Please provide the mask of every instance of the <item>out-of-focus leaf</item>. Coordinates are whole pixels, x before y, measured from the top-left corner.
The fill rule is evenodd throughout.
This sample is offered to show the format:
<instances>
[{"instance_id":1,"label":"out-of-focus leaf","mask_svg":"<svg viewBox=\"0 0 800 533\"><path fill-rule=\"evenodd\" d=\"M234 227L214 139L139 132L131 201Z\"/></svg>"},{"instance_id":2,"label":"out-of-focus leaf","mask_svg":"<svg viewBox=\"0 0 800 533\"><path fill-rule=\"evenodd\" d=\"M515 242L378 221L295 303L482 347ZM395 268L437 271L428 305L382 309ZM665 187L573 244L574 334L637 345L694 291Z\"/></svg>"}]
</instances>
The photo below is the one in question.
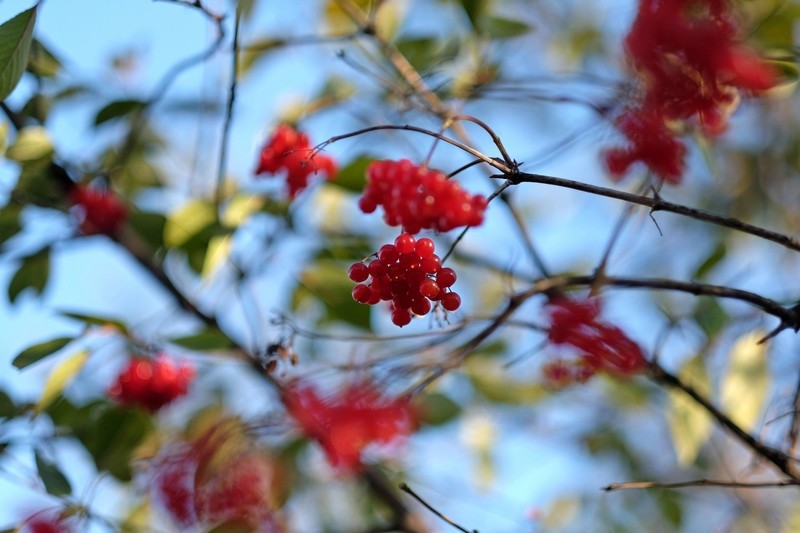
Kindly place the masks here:
<instances>
[{"instance_id":1,"label":"out-of-focus leaf","mask_svg":"<svg viewBox=\"0 0 800 533\"><path fill-rule=\"evenodd\" d=\"M774 529L771 518L767 519L766 517L750 513L748 513L741 516L737 517L735 521L728 527L727 531L730 533L771 533Z\"/></svg>"},{"instance_id":2,"label":"out-of-focus leaf","mask_svg":"<svg viewBox=\"0 0 800 533\"><path fill-rule=\"evenodd\" d=\"M253 66L266 57L271 52L286 44L286 39L268 37L254 40L246 44L242 49L238 64L238 70L237 75L241 77L247 74L253 67Z\"/></svg>"},{"instance_id":3,"label":"out-of-focus leaf","mask_svg":"<svg viewBox=\"0 0 800 533\"><path fill-rule=\"evenodd\" d=\"M659 505L662 515L673 528L679 530L683 522L683 517L684 499L681 493L677 491L667 490L657 490L656 499Z\"/></svg>"},{"instance_id":4,"label":"out-of-focus leaf","mask_svg":"<svg viewBox=\"0 0 800 533\"><path fill-rule=\"evenodd\" d=\"M81 371L89 357L89 350L82 350L65 359L53 368L46 380L39 400L36 406L36 411L41 411L50 405L57 397L61 395L64 389L71 380Z\"/></svg>"},{"instance_id":5,"label":"out-of-focus leaf","mask_svg":"<svg viewBox=\"0 0 800 533\"><path fill-rule=\"evenodd\" d=\"M201 351L224 350L233 348L234 346L230 339L221 332L214 330L206 329L199 333L192 335L171 339L169 342L183 347L190 350Z\"/></svg>"},{"instance_id":6,"label":"out-of-focus leaf","mask_svg":"<svg viewBox=\"0 0 800 533\"><path fill-rule=\"evenodd\" d=\"M792 510L788 514L780 529L780 533L795 533L800 530L800 505L794 503Z\"/></svg>"},{"instance_id":7,"label":"out-of-focus leaf","mask_svg":"<svg viewBox=\"0 0 800 533\"><path fill-rule=\"evenodd\" d=\"M124 99L122 100L112 101L100 109L96 114L94 120L94 125L98 126L107 122L118 119L137 112L144 108L145 104L142 100Z\"/></svg>"},{"instance_id":8,"label":"out-of-focus leaf","mask_svg":"<svg viewBox=\"0 0 800 533\"><path fill-rule=\"evenodd\" d=\"M366 168L374 161L378 158L366 154L357 156L338 171L331 183L344 189L352 192L359 193L363 191L366 181Z\"/></svg>"},{"instance_id":9,"label":"out-of-focus leaf","mask_svg":"<svg viewBox=\"0 0 800 533\"><path fill-rule=\"evenodd\" d=\"M34 38L32 41L29 53L28 65L27 66L28 71L39 77L54 77L61 71L61 64L57 57L40 41Z\"/></svg>"},{"instance_id":10,"label":"out-of-focus leaf","mask_svg":"<svg viewBox=\"0 0 800 533\"><path fill-rule=\"evenodd\" d=\"M753 431L763 409L769 389L770 377L767 365L767 343L758 344L759 340L765 336L765 332L757 330L741 336L733 345L729 358L727 371L721 380L721 405L731 419L747 431Z\"/></svg>"},{"instance_id":11,"label":"out-of-focus leaf","mask_svg":"<svg viewBox=\"0 0 800 533\"><path fill-rule=\"evenodd\" d=\"M45 123L50 112L51 104L50 98L40 93L36 93L25 103L20 112L24 116L29 117L40 123Z\"/></svg>"},{"instance_id":12,"label":"out-of-focus leaf","mask_svg":"<svg viewBox=\"0 0 800 533\"><path fill-rule=\"evenodd\" d=\"M11 398L7 395L5 391L0 390L0 418L12 418L18 414L18 410L15 404Z\"/></svg>"},{"instance_id":13,"label":"out-of-focus leaf","mask_svg":"<svg viewBox=\"0 0 800 533\"><path fill-rule=\"evenodd\" d=\"M700 263L693 274L691 279L702 279L727 256L727 248L723 242L719 242L712 252Z\"/></svg>"},{"instance_id":14,"label":"out-of-focus leaf","mask_svg":"<svg viewBox=\"0 0 800 533\"><path fill-rule=\"evenodd\" d=\"M139 533L147 530L152 527L152 522L151 503L149 499L141 499L134 507L129 509L119 524L119 533Z\"/></svg>"},{"instance_id":15,"label":"out-of-focus leaf","mask_svg":"<svg viewBox=\"0 0 800 533\"><path fill-rule=\"evenodd\" d=\"M0 100L5 99L17 85L28 63L36 16L36 5L0 25Z\"/></svg>"},{"instance_id":16,"label":"out-of-focus leaf","mask_svg":"<svg viewBox=\"0 0 800 533\"><path fill-rule=\"evenodd\" d=\"M207 278L213 275L220 266L229 258L232 244L230 235L212 237L209 242L202 268L200 272L202 278Z\"/></svg>"},{"instance_id":17,"label":"out-of-focus leaf","mask_svg":"<svg viewBox=\"0 0 800 533\"><path fill-rule=\"evenodd\" d=\"M49 134L46 129L40 126L29 126L21 129L14 142L8 149L6 153L6 158L22 163L28 163L38 161L45 160L49 163L54 150Z\"/></svg>"},{"instance_id":18,"label":"out-of-focus leaf","mask_svg":"<svg viewBox=\"0 0 800 533\"><path fill-rule=\"evenodd\" d=\"M370 330L370 306L357 303L353 300L352 295L353 282L347 278L345 272L346 268L342 263L326 260L319 260L309 266L300 276L300 283L296 288L292 300L292 309L295 310L307 303L314 300L321 302L327 311L321 322L342 321L363 329Z\"/></svg>"},{"instance_id":19,"label":"out-of-focus leaf","mask_svg":"<svg viewBox=\"0 0 800 533\"><path fill-rule=\"evenodd\" d=\"M230 228L237 228L243 224L252 215L262 209L264 202L264 198L260 196L243 193L237 193L229 202L221 218L222 224Z\"/></svg>"},{"instance_id":20,"label":"out-of-focus leaf","mask_svg":"<svg viewBox=\"0 0 800 533\"><path fill-rule=\"evenodd\" d=\"M481 33L481 25L487 14L489 5L489 0L460 0L461 5L471 24L475 33Z\"/></svg>"},{"instance_id":21,"label":"out-of-focus leaf","mask_svg":"<svg viewBox=\"0 0 800 533\"><path fill-rule=\"evenodd\" d=\"M97 468L109 472L121 481L130 481L132 473L130 463L135 450L154 430L152 416L140 409L124 409L104 401L99 401L78 407L65 399L50 405L46 411L57 427L72 434L82 443L93 459Z\"/></svg>"},{"instance_id":22,"label":"out-of-focus leaf","mask_svg":"<svg viewBox=\"0 0 800 533\"><path fill-rule=\"evenodd\" d=\"M138 236L142 238L149 246L154 251L159 249L163 246L164 228L167 220L165 216L159 213L147 212L135 210L130 213L128 222Z\"/></svg>"},{"instance_id":23,"label":"out-of-focus leaf","mask_svg":"<svg viewBox=\"0 0 800 533\"><path fill-rule=\"evenodd\" d=\"M727 324L729 320L729 316L714 298L701 296L696 298L694 311L693 315L696 322L702 329L707 336L711 338L718 334Z\"/></svg>"},{"instance_id":24,"label":"out-of-focus leaf","mask_svg":"<svg viewBox=\"0 0 800 533\"><path fill-rule=\"evenodd\" d=\"M346 12L341 9L337 0L326 0L323 14L323 18L325 25L332 34L338 34L356 30L356 26ZM372 0L353 0L353 3L366 13L367 13Z\"/></svg>"},{"instance_id":25,"label":"out-of-focus leaf","mask_svg":"<svg viewBox=\"0 0 800 533\"><path fill-rule=\"evenodd\" d=\"M46 459L37 451L35 454L35 460L38 472L47 492L52 495L57 496L63 496L71 494L71 486L68 480L56 465Z\"/></svg>"},{"instance_id":26,"label":"out-of-focus leaf","mask_svg":"<svg viewBox=\"0 0 800 533\"><path fill-rule=\"evenodd\" d=\"M456 418L461 412L461 407L455 402L445 395L437 393L424 394L418 401L418 408L420 415L421 421L426 424L436 426L444 424Z\"/></svg>"},{"instance_id":27,"label":"out-of-focus leaf","mask_svg":"<svg viewBox=\"0 0 800 533\"><path fill-rule=\"evenodd\" d=\"M217 217L214 205L210 201L199 199L195 199L190 201L169 215L164 228L164 244L169 247L179 247L183 245L193 237L214 223Z\"/></svg>"},{"instance_id":28,"label":"out-of-focus leaf","mask_svg":"<svg viewBox=\"0 0 800 533\"><path fill-rule=\"evenodd\" d=\"M558 498L548 507L540 521L542 528L546 531L551 531L563 529L579 516L582 505L580 499L573 497Z\"/></svg>"},{"instance_id":29,"label":"out-of-focus leaf","mask_svg":"<svg viewBox=\"0 0 800 533\"><path fill-rule=\"evenodd\" d=\"M21 227L19 219L20 210L21 210L19 205L14 203L9 203L0 210L0 244L4 242L20 231Z\"/></svg>"},{"instance_id":30,"label":"out-of-focus leaf","mask_svg":"<svg viewBox=\"0 0 800 533\"><path fill-rule=\"evenodd\" d=\"M516 38L526 34L532 30L531 26L524 22L518 20L514 20L501 17L488 17L483 24L485 30L491 38L496 40Z\"/></svg>"},{"instance_id":31,"label":"out-of-focus leaf","mask_svg":"<svg viewBox=\"0 0 800 533\"><path fill-rule=\"evenodd\" d=\"M12 278L8 287L8 295L10 303L14 303L19 294L26 288L32 288L36 294L41 294L44 290L49 277L50 267L50 263L49 248L46 248L31 256L24 258L19 268Z\"/></svg>"},{"instance_id":32,"label":"out-of-focus leaf","mask_svg":"<svg viewBox=\"0 0 800 533\"><path fill-rule=\"evenodd\" d=\"M403 6L401 2L382 2L375 13L374 18L375 33L381 39L385 41L391 41L395 36L402 22L403 16Z\"/></svg>"},{"instance_id":33,"label":"out-of-focus leaf","mask_svg":"<svg viewBox=\"0 0 800 533\"><path fill-rule=\"evenodd\" d=\"M667 417L677 460L680 466L686 466L694 462L701 448L708 440L713 429L713 420L706 410L699 405L690 397L681 390L670 390ZM689 360L681 371L680 376L701 394L709 397L711 386L702 356L698 355Z\"/></svg>"},{"instance_id":34,"label":"out-of-focus leaf","mask_svg":"<svg viewBox=\"0 0 800 533\"><path fill-rule=\"evenodd\" d=\"M88 324L102 326L112 326L123 333L127 333L127 328L124 323L118 320L96 315L75 312L59 311L60 315L80 321Z\"/></svg>"},{"instance_id":35,"label":"out-of-focus leaf","mask_svg":"<svg viewBox=\"0 0 800 533\"><path fill-rule=\"evenodd\" d=\"M547 396L548 392L541 384L526 380L516 380L508 373L503 371L495 362L485 358L470 358L465 366L465 370L474 388L488 400L496 403L516 405L523 405L532 404Z\"/></svg>"},{"instance_id":36,"label":"out-of-focus leaf","mask_svg":"<svg viewBox=\"0 0 800 533\"><path fill-rule=\"evenodd\" d=\"M36 344L27 348L14 358L12 365L19 369L22 369L41 360L42 359L60 350L75 339L71 337L60 337Z\"/></svg>"}]
</instances>

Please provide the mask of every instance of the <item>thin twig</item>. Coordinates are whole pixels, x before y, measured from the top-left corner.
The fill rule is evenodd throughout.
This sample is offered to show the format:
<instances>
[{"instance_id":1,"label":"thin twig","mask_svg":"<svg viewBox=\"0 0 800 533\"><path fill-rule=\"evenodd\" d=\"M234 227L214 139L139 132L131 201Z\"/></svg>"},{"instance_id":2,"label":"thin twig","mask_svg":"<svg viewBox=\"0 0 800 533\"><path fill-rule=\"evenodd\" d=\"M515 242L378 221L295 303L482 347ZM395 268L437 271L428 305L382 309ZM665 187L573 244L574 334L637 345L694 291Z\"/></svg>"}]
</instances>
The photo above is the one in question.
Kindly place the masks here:
<instances>
[{"instance_id":1,"label":"thin twig","mask_svg":"<svg viewBox=\"0 0 800 533\"><path fill-rule=\"evenodd\" d=\"M659 196L653 197L643 196L557 177L520 172L511 176L505 174L493 177L503 179L510 179L517 183L538 183L562 187L620 200L627 202L649 207L653 212L660 211L671 212L701 221L707 222L753 235L778 244L796 251L800 251L800 242L786 235L749 224L736 219L666 201Z\"/></svg>"},{"instance_id":2,"label":"thin twig","mask_svg":"<svg viewBox=\"0 0 800 533\"><path fill-rule=\"evenodd\" d=\"M795 486L800 485L800 479L785 479L773 481L757 482L742 482L718 480L706 479L698 479L680 482L655 482L651 481L641 482L634 482L614 483L602 488L602 490L607 492L620 490L643 489L667 489L682 488L705 487L719 487L745 489L750 489L776 487Z\"/></svg>"},{"instance_id":3,"label":"thin twig","mask_svg":"<svg viewBox=\"0 0 800 533\"><path fill-rule=\"evenodd\" d=\"M232 45L231 78L229 86L228 95L221 139L217 176L214 199L217 210L218 212L222 197L222 192L226 167L230 132L232 122L234 105L236 96L238 73L238 43L241 18L238 3L237 6L235 16L233 40Z\"/></svg>"},{"instance_id":4,"label":"thin twig","mask_svg":"<svg viewBox=\"0 0 800 533\"><path fill-rule=\"evenodd\" d=\"M406 483L401 483L399 486L400 490L407 493L438 517L455 528L464 533L478 533L478 530L469 530L460 525L433 507L412 490Z\"/></svg>"}]
</instances>

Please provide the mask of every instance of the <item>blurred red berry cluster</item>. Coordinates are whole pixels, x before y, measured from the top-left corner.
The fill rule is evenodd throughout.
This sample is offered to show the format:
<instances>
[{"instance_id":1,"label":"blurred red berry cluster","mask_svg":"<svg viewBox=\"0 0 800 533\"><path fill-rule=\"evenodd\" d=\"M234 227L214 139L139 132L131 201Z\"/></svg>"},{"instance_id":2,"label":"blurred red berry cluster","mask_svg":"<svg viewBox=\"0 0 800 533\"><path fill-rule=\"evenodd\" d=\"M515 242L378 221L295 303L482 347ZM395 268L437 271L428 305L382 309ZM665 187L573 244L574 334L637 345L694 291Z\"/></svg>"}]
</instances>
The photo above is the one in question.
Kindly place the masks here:
<instances>
[{"instance_id":1,"label":"blurred red berry cluster","mask_svg":"<svg viewBox=\"0 0 800 533\"><path fill-rule=\"evenodd\" d=\"M245 531L264 533L281 533L285 529L274 504L274 496L276 489L276 466L271 458L251 445L235 425L220 423L204 430L194 438L168 447L150 463L150 488L154 499L180 528L192 530Z\"/></svg>"},{"instance_id":2,"label":"blurred red berry cluster","mask_svg":"<svg viewBox=\"0 0 800 533\"><path fill-rule=\"evenodd\" d=\"M266 174L277 174L285 171L288 187L289 197L293 199L297 194L308 186L309 175L320 172L324 173L327 179L332 179L336 172L336 165L332 158L318 153L312 155L312 147L306 134L298 132L292 127L286 124L280 124L261 151L258 165L255 171L255 175Z\"/></svg>"},{"instance_id":3,"label":"blurred red berry cluster","mask_svg":"<svg viewBox=\"0 0 800 533\"><path fill-rule=\"evenodd\" d=\"M82 234L86 235L103 234L112 236L118 233L127 219L128 213L126 207L114 193L108 189L78 184L70 191L70 199L78 209L79 227Z\"/></svg>"},{"instance_id":4,"label":"blurred red berry cluster","mask_svg":"<svg viewBox=\"0 0 800 533\"><path fill-rule=\"evenodd\" d=\"M155 412L175 399L186 394L190 383L195 375L194 369L186 363L178 364L165 355L161 354L154 359L142 358L133 358L109 388L108 393L110 397L122 405L139 406L151 412Z\"/></svg>"},{"instance_id":5,"label":"blurred red berry cluster","mask_svg":"<svg viewBox=\"0 0 800 533\"><path fill-rule=\"evenodd\" d=\"M762 60L754 51L737 41L738 27L727 0L640 0L637 16L625 40L626 55L642 81L643 94L638 103L625 110L617 120L617 125L629 142L627 147L610 149L605 155L607 165L613 175L620 177L637 161L644 162L660 179L677 184L683 174L685 146L668 127L669 122L695 119L705 134L717 135L726 129L727 118L737 104L740 90L755 93L774 87L778 77L776 70Z\"/></svg>"},{"instance_id":6,"label":"blurred red berry cluster","mask_svg":"<svg viewBox=\"0 0 800 533\"><path fill-rule=\"evenodd\" d=\"M20 533L72 533L74 529L68 520L60 513L48 511L42 511L34 514L25 519L17 530Z\"/></svg>"},{"instance_id":7,"label":"blurred red berry cluster","mask_svg":"<svg viewBox=\"0 0 800 533\"><path fill-rule=\"evenodd\" d=\"M555 385L564 385L574 382L584 382L600 371L623 377L640 373L646 369L647 362L639 345L632 340L618 327L600 320L601 309L599 300L593 298L579 301L560 296L550 300L546 306L550 321L547 338L552 345L570 347L578 353L574 360L557 359L544 366L543 372L546 380Z\"/></svg>"},{"instance_id":8,"label":"blurred red berry cluster","mask_svg":"<svg viewBox=\"0 0 800 533\"><path fill-rule=\"evenodd\" d=\"M406 159L398 161L375 161L367 168L367 183L362 196L359 201L359 207L365 213L370 213L376 210L379 205L384 207L384 221L390 226L401 226L406 233L415 234L422 229L431 229L442 232L465 226L479 226L483 221L487 199L481 195L471 195L462 189L458 181L450 180L441 172L418 166Z\"/></svg>"},{"instance_id":9,"label":"blurred red berry cluster","mask_svg":"<svg viewBox=\"0 0 800 533\"><path fill-rule=\"evenodd\" d=\"M456 273L452 268L442 267L441 260L435 253L435 244L431 239L423 238L416 240L411 234L403 233L396 238L394 244L383 245L375 258L368 265L362 262L354 263L349 269L348 274L351 280L358 283L352 290L353 299L359 303L373 305L383 301L392 301L392 320L395 325L402 327L410 323L413 314L421 316L427 314L431 308L431 302L439 301L446 311L455 311L461 306L460 295L450 289L457 279Z\"/></svg>"},{"instance_id":10,"label":"blurred red berry cluster","mask_svg":"<svg viewBox=\"0 0 800 533\"><path fill-rule=\"evenodd\" d=\"M286 389L283 394L283 401L288 411L306 435L321 444L331 465L343 472L357 471L361 466L362 450L372 444L385 445L393 443L405 437L414 431L416 424L416 416L407 399L386 397L370 382L359 382L347 386L335 396L324 398L311 386L295 385Z\"/></svg>"}]
</instances>

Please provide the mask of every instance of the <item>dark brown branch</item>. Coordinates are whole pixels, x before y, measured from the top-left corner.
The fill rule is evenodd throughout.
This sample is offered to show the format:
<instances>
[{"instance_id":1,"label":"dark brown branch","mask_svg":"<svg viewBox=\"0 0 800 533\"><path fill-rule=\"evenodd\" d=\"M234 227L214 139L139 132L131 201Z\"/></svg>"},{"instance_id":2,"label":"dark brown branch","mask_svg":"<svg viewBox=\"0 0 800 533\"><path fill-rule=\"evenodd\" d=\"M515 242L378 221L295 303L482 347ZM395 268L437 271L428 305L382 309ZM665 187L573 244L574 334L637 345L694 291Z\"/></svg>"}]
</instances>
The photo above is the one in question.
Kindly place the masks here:
<instances>
[{"instance_id":1,"label":"dark brown branch","mask_svg":"<svg viewBox=\"0 0 800 533\"><path fill-rule=\"evenodd\" d=\"M469 530L460 525L436 509L418 495L405 483L401 483L399 486L400 490L407 493L434 514L442 520L460 531L464 533L478 533L478 530Z\"/></svg>"},{"instance_id":2,"label":"dark brown branch","mask_svg":"<svg viewBox=\"0 0 800 533\"><path fill-rule=\"evenodd\" d=\"M237 81L238 77L239 53L238 47L239 43L239 32L241 19L239 9L237 4L235 18L233 40L232 46L231 77L229 87L220 145L220 149L217 173L217 178L214 199L218 209L221 202L222 191L227 161L230 131L232 122L234 105L236 97Z\"/></svg>"},{"instance_id":3,"label":"dark brown branch","mask_svg":"<svg viewBox=\"0 0 800 533\"><path fill-rule=\"evenodd\" d=\"M526 173L517 173L510 176L506 174L494 176L494 178L511 180L515 183L538 183L562 187L620 200L631 203L649 207L653 212L662 211L670 212L756 236L796 251L800 251L800 242L786 235L746 223L734 218L728 217L666 201L659 196L653 197L643 196L557 177Z\"/></svg>"}]
</instances>

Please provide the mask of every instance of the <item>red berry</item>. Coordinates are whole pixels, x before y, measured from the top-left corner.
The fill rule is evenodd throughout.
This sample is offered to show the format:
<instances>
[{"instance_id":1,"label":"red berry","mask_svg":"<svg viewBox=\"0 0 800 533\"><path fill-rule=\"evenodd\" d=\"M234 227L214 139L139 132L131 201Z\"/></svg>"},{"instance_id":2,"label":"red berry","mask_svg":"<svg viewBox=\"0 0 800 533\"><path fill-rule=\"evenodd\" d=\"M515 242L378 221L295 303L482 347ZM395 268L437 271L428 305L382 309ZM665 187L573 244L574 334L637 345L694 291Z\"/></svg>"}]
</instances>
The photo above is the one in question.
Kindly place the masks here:
<instances>
[{"instance_id":1,"label":"red berry","mask_svg":"<svg viewBox=\"0 0 800 533\"><path fill-rule=\"evenodd\" d=\"M441 268L441 260L438 255L434 254L433 255L423 258L421 262L420 267L423 272L427 274L434 274L438 272Z\"/></svg>"},{"instance_id":2,"label":"red berry","mask_svg":"<svg viewBox=\"0 0 800 533\"><path fill-rule=\"evenodd\" d=\"M374 259L369 265L368 270L369 274L374 278L382 276L388 273L388 268L387 264L383 261L379 259Z\"/></svg>"},{"instance_id":3,"label":"red berry","mask_svg":"<svg viewBox=\"0 0 800 533\"><path fill-rule=\"evenodd\" d=\"M411 312L407 309L394 308L392 312L391 317L392 322L399 327L402 327L409 324L411 321Z\"/></svg>"},{"instance_id":4,"label":"red berry","mask_svg":"<svg viewBox=\"0 0 800 533\"><path fill-rule=\"evenodd\" d=\"M394 245L390 244L387 244L382 246L379 250L378 254L378 258L390 265L396 262L400 258L400 253Z\"/></svg>"},{"instance_id":5,"label":"red berry","mask_svg":"<svg viewBox=\"0 0 800 533\"><path fill-rule=\"evenodd\" d=\"M433 300L439 295L440 289L439 285L433 280L429 279L425 279L419 286L419 291L421 295L429 299Z\"/></svg>"},{"instance_id":6,"label":"red berry","mask_svg":"<svg viewBox=\"0 0 800 533\"><path fill-rule=\"evenodd\" d=\"M434 254L435 246L434 242L428 238L421 238L416 241L415 250L416 254L421 258L426 258L431 256Z\"/></svg>"},{"instance_id":7,"label":"red berry","mask_svg":"<svg viewBox=\"0 0 800 533\"><path fill-rule=\"evenodd\" d=\"M394 242L396 249L402 254L409 254L414 251L415 247L415 240L413 236L407 233L403 233L396 238Z\"/></svg>"},{"instance_id":8,"label":"red berry","mask_svg":"<svg viewBox=\"0 0 800 533\"><path fill-rule=\"evenodd\" d=\"M400 255L399 263L401 267L408 271L419 269L420 265L420 257L415 253L405 253Z\"/></svg>"},{"instance_id":9,"label":"red berry","mask_svg":"<svg viewBox=\"0 0 800 533\"><path fill-rule=\"evenodd\" d=\"M431 307L430 301L425 298L421 298L412 301L411 310L414 314L421 316L426 315L430 311Z\"/></svg>"},{"instance_id":10,"label":"red berry","mask_svg":"<svg viewBox=\"0 0 800 533\"><path fill-rule=\"evenodd\" d=\"M358 302L363 304L367 304L371 298L371 289L367 285L361 284L357 284L352 290L352 296L354 300Z\"/></svg>"},{"instance_id":11,"label":"red berry","mask_svg":"<svg viewBox=\"0 0 800 533\"><path fill-rule=\"evenodd\" d=\"M370 269L365 264L358 262L360 263L355 263L349 268L348 273L349 278L353 281L358 282L363 282L369 277L370 273Z\"/></svg>"},{"instance_id":12,"label":"red berry","mask_svg":"<svg viewBox=\"0 0 800 533\"><path fill-rule=\"evenodd\" d=\"M459 295L455 292L447 292L441 299L442 307L448 311L455 311L460 307L461 303L461 299Z\"/></svg>"},{"instance_id":13,"label":"red berry","mask_svg":"<svg viewBox=\"0 0 800 533\"><path fill-rule=\"evenodd\" d=\"M438 284L441 288L446 288L452 286L455 282L457 278L455 271L451 268L445 267L438 271L436 275L436 280Z\"/></svg>"}]
</instances>

